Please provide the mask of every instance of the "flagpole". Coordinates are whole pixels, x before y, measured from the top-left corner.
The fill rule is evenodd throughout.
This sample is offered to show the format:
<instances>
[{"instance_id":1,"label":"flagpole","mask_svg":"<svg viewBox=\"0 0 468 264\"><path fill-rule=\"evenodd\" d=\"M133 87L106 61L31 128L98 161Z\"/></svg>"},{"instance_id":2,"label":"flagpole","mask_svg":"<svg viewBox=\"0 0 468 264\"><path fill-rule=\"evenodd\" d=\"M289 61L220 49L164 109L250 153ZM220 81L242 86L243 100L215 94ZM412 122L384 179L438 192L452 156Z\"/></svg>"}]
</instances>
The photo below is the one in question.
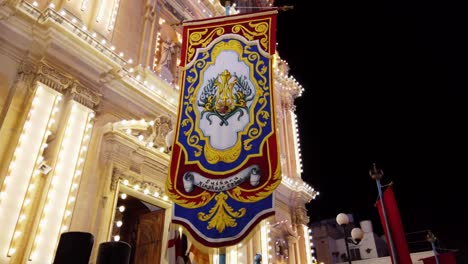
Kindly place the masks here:
<instances>
[{"instance_id":1,"label":"flagpole","mask_svg":"<svg viewBox=\"0 0 468 264\"><path fill-rule=\"evenodd\" d=\"M230 15L230 10L231 4L230 6L230 1L225 1L225 15L228 16Z\"/></svg>"},{"instance_id":2,"label":"flagpole","mask_svg":"<svg viewBox=\"0 0 468 264\"><path fill-rule=\"evenodd\" d=\"M380 179L381 179L383 175L383 171L379 169L377 169L375 162L369 172L370 175L376 182L379 195L379 199L381 204L382 212L385 224L385 227L387 231L388 242L390 246L392 257L393 255L393 264L398 264L399 260L394 246L390 228L389 225L385 207L382 193Z\"/></svg>"},{"instance_id":3,"label":"flagpole","mask_svg":"<svg viewBox=\"0 0 468 264\"><path fill-rule=\"evenodd\" d=\"M435 257L436 264L440 264L439 262L438 253L435 244L435 242L437 239L433 233L429 230L428 229L428 233L426 237L427 239L431 244L432 249L434 254L434 259Z\"/></svg>"}]
</instances>

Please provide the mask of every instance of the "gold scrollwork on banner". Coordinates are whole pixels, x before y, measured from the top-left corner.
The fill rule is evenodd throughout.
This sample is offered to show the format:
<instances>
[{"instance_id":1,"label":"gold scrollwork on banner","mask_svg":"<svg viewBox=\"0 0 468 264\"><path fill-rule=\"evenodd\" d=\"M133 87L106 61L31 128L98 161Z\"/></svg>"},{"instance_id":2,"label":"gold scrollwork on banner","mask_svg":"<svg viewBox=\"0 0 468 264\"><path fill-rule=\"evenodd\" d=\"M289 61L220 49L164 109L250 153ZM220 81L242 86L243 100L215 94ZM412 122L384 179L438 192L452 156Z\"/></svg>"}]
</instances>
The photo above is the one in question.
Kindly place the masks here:
<instances>
[{"instance_id":1,"label":"gold scrollwork on banner","mask_svg":"<svg viewBox=\"0 0 468 264\"><path fill-rule=\"evenodd\" d=\"M268 31L269 33L269 23L265 22L251 22L250 24L249 22L250 29L242 25L237 25L232 28L232 33L237 33L242 32L242 34L240 34L249 40L252 40L259 36L261 36L260 41L259 41L261 46L262 46L265 51L268 51L269 36Z\"/></svg>"},{"instance_id":2,"label":"gold scrollwork on banner","mask_svg":"<svg viewBox=\"0 0 468 264\"><path fill-rule=\"evenodd\" d=\"M246 212L246 208L240 208L236 213L233 208L226 203L228 196L222 192L215 196L216 204L213 208L210 209L208 214L201 212L198 213L198 219L205 222L209 220L207 229L209 230L215 228L220 233L222 233L226 227L233 227L237 226L236 219L240 218L244 216Z\"/></svg>"},{"instance_id":3,"label":"gold scrollwork on banner","mask_svg":"<svg viewBox=\"0 0 468 264\"><path fill-rule=\"evenodd\" d=\"M196 49L194 46L196 47L200 46L201 47L207 47L212 41L215 37L220 36L224 34L225 30L223 27L218 27L213 30L209 32L208 31L207 29L190 33L189 36L190 41L187 42L191 44L190 45L187 49L187 60L188 62L192 60L194 55L195 55ZM208 34L205 36L203 35Z\"/></svg>"}]
</instances>

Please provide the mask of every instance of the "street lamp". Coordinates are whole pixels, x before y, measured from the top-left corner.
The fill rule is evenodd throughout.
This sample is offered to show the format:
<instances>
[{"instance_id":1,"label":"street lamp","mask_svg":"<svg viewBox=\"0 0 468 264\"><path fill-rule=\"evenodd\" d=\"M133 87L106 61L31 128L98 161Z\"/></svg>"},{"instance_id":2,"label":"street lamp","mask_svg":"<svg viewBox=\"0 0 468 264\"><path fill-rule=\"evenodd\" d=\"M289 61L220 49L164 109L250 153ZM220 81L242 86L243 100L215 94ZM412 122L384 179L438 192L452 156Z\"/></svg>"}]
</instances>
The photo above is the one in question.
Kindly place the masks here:
<instances>
[{"instance_id":1,"label":"street lamp","mask_svg":"<svg viewBox=\"0 0 468 264\"><path fill-rule=\"evenodd\" d=\"M349 264L351 264L351 257L349 248L348 243L351 243L357 246L362 239L364 235L364 233L361 229L356 227L351 230L351 234L352 240L348 239L346 226L349 224L349 219L348 215L343 213L339 213L336 218L336 222L341 226L342 226L344 233L344 237L347 254L347 257Z\"/></svg>"},{"instance_id":2,"label":"street lamp","mask_svg":"<svg viewBox=\"0 0 468 264\"><path fill-rule=\"evenodd\" d=\"M392 237L391 231L389 225L385 207L383 198L382 194L382 190L380 180L381 179L383 175L383 171L381 169L377 169L377 167L375 163L374 163L372 168L369 171L370 177L376 181L376 182L379 195L380 205L381 203L382 212L385 224L385 228L387 232L387 235L389 244L391 251L393 262L393 264L398 264L399 260L396 252Z\"/></svg>"}]
</instances>

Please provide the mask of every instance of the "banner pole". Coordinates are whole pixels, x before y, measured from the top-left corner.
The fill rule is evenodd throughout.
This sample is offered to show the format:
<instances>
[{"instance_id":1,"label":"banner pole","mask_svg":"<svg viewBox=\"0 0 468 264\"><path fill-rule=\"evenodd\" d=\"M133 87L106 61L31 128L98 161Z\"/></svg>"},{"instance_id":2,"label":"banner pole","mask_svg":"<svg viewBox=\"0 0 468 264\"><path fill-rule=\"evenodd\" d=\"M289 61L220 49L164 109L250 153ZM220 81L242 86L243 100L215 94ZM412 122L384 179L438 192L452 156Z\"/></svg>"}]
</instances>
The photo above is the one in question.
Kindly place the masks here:
<instances>
[{"instance_id":1,"label":"banner pole","mask_svg":"<svg viewBox=\"0 0 468 264\"><path fill-rule=\"evenodd\" d=\"M225 4L225 12L226 16L229 16L230 14L230 1L226 1Z\"/></svg>"},{"instance_id":2,"label":"banner pole","mask_svg":"<svg viewBox=\"0 0 468 264\"><path fill-rule=\"evenodd\" d=\"M395 248L393 244L393 238L392 240L391 230L389 226L388 219L386 212L381 187L380 180L378 179L376 179L377 186L379 194L382 211L384 217L385 227L386 228L390 247L393 258L393 262L394 264L398 264L398 257Z\"/></svg>"},{"instance_id":3,"label":"banner pole","mask_svg":"<svg viewBox=\"0 0 468 264\"><path fill-rule=\"evenodd\" d=\"M388 221L388 219L384 203L381 186L380 180L383 175L383 174L382 170L378 169L377 168L375 163L374 163L372 168L369 173L370 173L370 175L376 182L379 195L379 199L381 204L382 213L384 220L387 233L388 241L390 248L392 256L393 264L398 264L399 262L398 256L396 252L392 237L391 230Z\"/></svg>"}]
</instances>

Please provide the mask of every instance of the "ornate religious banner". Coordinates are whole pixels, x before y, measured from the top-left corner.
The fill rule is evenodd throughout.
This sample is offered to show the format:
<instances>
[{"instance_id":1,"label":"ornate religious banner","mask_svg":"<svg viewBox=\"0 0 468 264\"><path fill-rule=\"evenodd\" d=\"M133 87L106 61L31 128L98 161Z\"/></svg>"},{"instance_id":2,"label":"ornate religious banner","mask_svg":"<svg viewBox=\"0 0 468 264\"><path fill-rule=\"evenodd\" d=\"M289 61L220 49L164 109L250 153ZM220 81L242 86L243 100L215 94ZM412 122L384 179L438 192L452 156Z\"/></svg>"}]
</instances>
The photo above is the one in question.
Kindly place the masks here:
<instances>
[{"instance_id":1,"label":"ornate religious banner","mask_svg":"<svg viewBox=\"0 0 468 264\"><path fill-rule=\"evenodd\" d=\"M209 19L185 22L183 26L183 34L181 64L181 84L179 108L166 190L170 198L174 203L172 222L184 226L194 239L204 245L212 247L224 247L239 243L262 220L274 214L274 191L281 181L281 173L276 131L272 64L275 51L276 10L270 11L220 17Z\"/></svg>"}]
</instances>

